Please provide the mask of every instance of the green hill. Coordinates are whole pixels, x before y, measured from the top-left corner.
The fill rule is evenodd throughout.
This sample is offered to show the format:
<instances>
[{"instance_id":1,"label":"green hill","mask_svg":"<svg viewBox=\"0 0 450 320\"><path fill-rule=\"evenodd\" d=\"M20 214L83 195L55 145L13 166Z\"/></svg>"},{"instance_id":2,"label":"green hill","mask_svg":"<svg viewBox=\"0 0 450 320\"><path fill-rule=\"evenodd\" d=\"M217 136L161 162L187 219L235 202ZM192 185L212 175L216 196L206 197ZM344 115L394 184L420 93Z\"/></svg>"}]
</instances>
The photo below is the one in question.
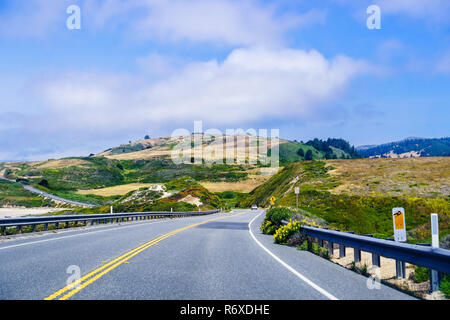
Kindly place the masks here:
<instances>
[{"instance_id":1,"label":"green hill","mask_svg":"<svg viewBox=\"0 0 450 320\"><path fill-rule=\"evenodd\" d=\"M290 164L286 166L264 184L256 188L238 203L243 207L248 207L255 203L261 206L269 206L269 199L273 194L277 199L275 205L295 207L296 199L294 192L294 187L300 187L299 208L308 214L325 220L329 226L344 230L350 230L361 234L370 233L386 237L392 236L392 224L391 211L393 207L404 207L407 213L407 224L410 241L426 240L430 235L429 222L431 213L439 213L441 235L450 233L450 191L447 186L449 162L444 158L440 158L441 165L429 166L425 161L421 167L420 159L399 159L387 166L386 159L334 160L326 161L308 161ZM386 173L389 177L389 172L395 172L395 166L401 166L400 170L408 176L409 190L399 191L394 185L403 183L405 174L393 177L395 183L392 187L387 180L385 185L380 178ZM440 174L444 178L436 181L434 185L423 186L427 192L422 195L420 187L420 172L426 168L433 170L432 174L436 176L436 180ZM342 162L351 167L353 163L358 169L356 173L350 170L340 171L333 165L340 166ZM347 185L362 183L361 188L347 188ZM377 182L371 186L367 186L367 181ZM412 179L418 171L418 180ZM361 163L366 165L366 170L362 167ZM384 192L380 192L383 188L387 188Z\"/></svg>"},{"instance_id":2,"label":"green hill","mask_svg":"<svg viewBox=\"0 0 450 320\"><path fill-rule=\"evenodd\" d=\"M450 138L445 138L436 139L414 138L408 138L401 141L383 144L375 146L362 146L357 148L358 152L365 157L402 157L409 153L415 156L425 157L436 156L450 156Z\"/></svg>"}]
</instances>

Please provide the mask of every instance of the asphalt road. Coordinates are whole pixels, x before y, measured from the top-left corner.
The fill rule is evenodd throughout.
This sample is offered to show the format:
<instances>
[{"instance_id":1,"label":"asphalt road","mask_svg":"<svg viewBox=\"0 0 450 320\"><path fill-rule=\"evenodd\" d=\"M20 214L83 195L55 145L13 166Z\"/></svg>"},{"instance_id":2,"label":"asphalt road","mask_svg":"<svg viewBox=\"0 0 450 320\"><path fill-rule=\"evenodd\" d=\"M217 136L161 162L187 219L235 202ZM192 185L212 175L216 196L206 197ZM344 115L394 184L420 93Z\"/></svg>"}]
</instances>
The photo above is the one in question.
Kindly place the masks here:
<instances>
[{"instance_id":1,"label":"asphalt road","mask_svg":"<svg viewBox=\"0 0 450 320\"><path fill-rule=\"evenodd\" d=\"M263 218L262 211L237 210L230 213L221 213L208 216L96 226L80 230L73 230L15 239L0 243L0 299L197 299L411 299L411 297L384 285L379 289L368 290L366 278L308 252L301 252L293 248L273 244L272 237L260 234L259 225ZM78 267L81 273L81 282L67 287L67 280L76 273Z\"/></svg>"},{"instance_id":2,"label":"asphalt road","mask_svg":"<svg viewBox=\"0 0 450 320\"><path fill-rule=\"evenodd\" d=\"M80 202L66 199L54 195L40 190L29 185L22 184L23 188L31 192L50 199L68 204L79 206L88 207L95 207L94 205Z\"/></svg>"}]
</instances>

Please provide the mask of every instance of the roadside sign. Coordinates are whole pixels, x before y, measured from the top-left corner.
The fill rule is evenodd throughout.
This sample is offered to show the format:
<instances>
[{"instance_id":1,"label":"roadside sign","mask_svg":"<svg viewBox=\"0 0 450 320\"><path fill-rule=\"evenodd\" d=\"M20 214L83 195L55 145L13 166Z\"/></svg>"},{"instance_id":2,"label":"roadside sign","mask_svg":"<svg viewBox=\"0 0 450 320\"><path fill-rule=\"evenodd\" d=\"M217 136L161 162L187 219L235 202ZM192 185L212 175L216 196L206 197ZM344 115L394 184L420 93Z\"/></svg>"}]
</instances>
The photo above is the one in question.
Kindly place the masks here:
<instances>
[{"instance_id":1,"label":"roadside sign","mask_svg":"<svg viewBox=\"0 0 450 320\"><path fill-rule=\"evenodd\" d=\"M393 220L394 232L394 237L395 241L400 242L406 242L407 238L406 234L405 215L405 213L404 208L398 207L400 208L393 208L392 211Z\"/></svg>"},{"instance_id":2,"label":"roadside sign","mask_svg":"<svg viewBox=\"0 0 450 320\"><path fill-rule=\"evenodd\" d=\"M269 198L269 199L271 203L271 205L274 205L276 200L276 197L272 196Z\"/></svg>"},{"instance_id":3,"label":"roadside sign","mask_svg":"<svg viewBox=\"0 0 450 320\"><path fill-rule=\"evenodd\" d=\"M299 187L295 187L295 194L298 195L299 193Z\"/></svg>"}]
</instances>

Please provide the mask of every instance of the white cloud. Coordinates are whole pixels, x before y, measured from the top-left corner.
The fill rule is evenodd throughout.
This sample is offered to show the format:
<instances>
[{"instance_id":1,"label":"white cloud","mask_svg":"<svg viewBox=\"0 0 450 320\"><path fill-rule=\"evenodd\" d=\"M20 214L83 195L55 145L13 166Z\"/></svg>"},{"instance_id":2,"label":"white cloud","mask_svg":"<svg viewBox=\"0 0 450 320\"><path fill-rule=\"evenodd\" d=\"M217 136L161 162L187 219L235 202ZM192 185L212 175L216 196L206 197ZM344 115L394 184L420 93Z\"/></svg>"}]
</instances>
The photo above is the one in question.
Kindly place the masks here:
<instances>
[{"instance_id":1,"label":"white cloud","mask_svg":"<svg viewBox=\"0 0 450 320\"><path fill-rule=\"evenodd\" d=\"M300 13L281 14L278 7L274 4L268 5L258 0L100 0L81 0L77 2L81 9L82 29L88 32L96 32L111 29L117 34L124 32L126 39L133 38L141 40L156 40L164 42L174 42L183 41L209 43L237 46L262 45L278 45L284 42L284 33L291 29L324 22L325 14L317 9ZM0 15L0 34L35 36L41 36L58 31L65 31L65 21L69 15L65 12L68 5L73 4L70 0L55 1L41 0L30 0L25 3L16 3L5 13Z\"/></svg>"},{"instance_id":2,"label":"white cloud","mask_svg":"<svg viewBox=\"0 0 450 320\"><path fill-rule=\"evenodd\" d=\"M139 79L128 76L115 76L92 74L69 74L53 80L48 80L39 85L34 101L40 101L48 113L56 114L65 119L74 127L95 126L99 128L126 128L130 126L138 126L180 123L200 119L216 125L234 125L254 121L263 121L270 118L293 117L308 119L320 111L321 106L338 97L345 89L353 77L367 71L369 67L366 63L341 56L328 60L318 52L288 49L274 49L252 48L250 49L236 49L221 63L215 60L188 64L183 70L163 80L147 83Z\"/></svg>"}]
</instances>

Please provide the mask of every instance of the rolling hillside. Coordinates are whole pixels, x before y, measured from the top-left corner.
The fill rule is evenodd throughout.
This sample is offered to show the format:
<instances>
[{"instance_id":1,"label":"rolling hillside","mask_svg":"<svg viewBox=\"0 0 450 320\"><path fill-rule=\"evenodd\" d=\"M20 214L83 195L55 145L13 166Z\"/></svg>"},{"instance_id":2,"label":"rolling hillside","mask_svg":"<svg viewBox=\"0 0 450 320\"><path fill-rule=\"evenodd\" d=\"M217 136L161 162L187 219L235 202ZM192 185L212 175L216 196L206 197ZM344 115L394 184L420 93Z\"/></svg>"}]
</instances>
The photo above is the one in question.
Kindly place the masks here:
<instances>
[{"instance_id":1,"label":"rolling hillside","mask_svg":"<svg viewBox=\"0 0 450 320\"><path fill-rule=\"evenodd\" d=\"M361 146L357 148L358 153L365 157L379 158L382 157L398 158L407 157L421 157L444 156L450 156L450 138L431 139L410 137L401 141L377 145Z\"/></svg>"},{"instance_id":2,"label":"rolling hillside","mask_svg":"<svg viewBox=\"0 0 450 320\"><path fill-rule=\"evenodd\" d=\"M295 206L296 200L293 187L300 187L299 208L307 214L323 219L331 226L344 230L350 230L360 233L374 233L389 238L392 234L391 208L399 206L404 207L407 213L407 223L411 240L429 238L429 214L435 212L440 214L441 234L450 233L450 158L441 158L395 159L372 159L309 161L288 164L264 184L258 187L241 200L239 205L246 207L255 203L261 206L267 206L272 195L277 198L276 205L287 206Z\"/></svg>"},{"instance_id":3,"label":"rolling hillside","mask_svg":"<svg viewBox=\"0 0 450 320\"><path fill-rule=\"evenodd\" d=\"M164 183L181 177L188 176L217 192L227 191L248 192L267 180L271 173L267 174L261 174L262 163L249 164L249 158L256 154L258 149L258 144L248 136L242 135L239 144L237 136L232 137L234 144L224 146L223 155L231 148L236 160L238 154L244 155L246 162L242 164L208 164L204 162L214 156L214 137L209 135L202 135L203 140L204 156L202 164L175 164L171 159L171 155L175 147L182 141L184 137L165 137L140 140L109 149L99 154L88 157L76 157L33 162L20 162L2 163L4 176L14 179L26 184L31 184L42 190L70 200L94 204L102 204L116 200L124 192L118 192L120 188L110 189L114 187L128 185L138 186L153 183ZM325 145L317 139L304 143L279 139L280 164L284 165L297 161L308 159L343 158L351 158L349 153L336 147ZM266 139L269 152L276 142L271 139ZM110 190L117 190L115 195ZM123 190L129 189L124 186Z\"/></svg>"}]
</instances>

